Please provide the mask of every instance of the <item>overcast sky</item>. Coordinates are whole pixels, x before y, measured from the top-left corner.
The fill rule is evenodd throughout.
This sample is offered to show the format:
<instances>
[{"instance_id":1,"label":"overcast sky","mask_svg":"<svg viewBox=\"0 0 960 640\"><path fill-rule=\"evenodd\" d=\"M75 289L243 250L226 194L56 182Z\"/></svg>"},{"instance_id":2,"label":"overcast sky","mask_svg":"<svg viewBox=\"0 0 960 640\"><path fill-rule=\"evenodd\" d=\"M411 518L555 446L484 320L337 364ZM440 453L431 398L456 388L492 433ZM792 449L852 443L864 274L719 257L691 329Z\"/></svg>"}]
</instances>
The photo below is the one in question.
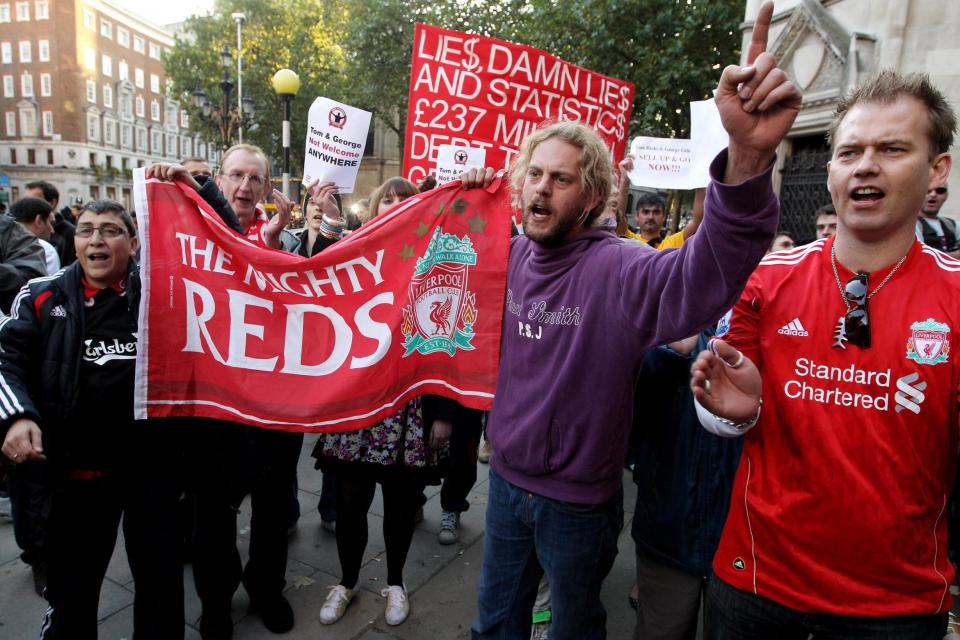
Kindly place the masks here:
<instances>
[{"instance_id":1,"label":"overcast sky","mask_svg":"<svg viewBox=\"0 0 960 640\"><path fill-rule=\"evenodd\" d=\"M179 22L194 14L205 14L210 12L213 6L213 0L164 0L157 2L146 2L142 0L110 0L113 4L123 7L132 13L158 25L164 25Z\"/></svg>"}]
</instances>

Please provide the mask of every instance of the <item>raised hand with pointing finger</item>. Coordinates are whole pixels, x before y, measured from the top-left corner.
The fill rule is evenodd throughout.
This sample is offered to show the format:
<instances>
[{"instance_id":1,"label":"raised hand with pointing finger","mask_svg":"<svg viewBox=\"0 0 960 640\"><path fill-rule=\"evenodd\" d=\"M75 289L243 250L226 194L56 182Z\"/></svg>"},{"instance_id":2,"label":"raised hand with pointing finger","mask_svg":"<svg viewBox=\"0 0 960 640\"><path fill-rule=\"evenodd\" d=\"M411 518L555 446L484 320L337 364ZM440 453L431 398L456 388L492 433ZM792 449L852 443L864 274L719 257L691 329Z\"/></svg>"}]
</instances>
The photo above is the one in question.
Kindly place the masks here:
<instances>
[{"instance_id":1,"label":"raised hand with pointing finger","mask_svg":"<svg viewBox=\"0 0 960 640\"><path fill-rule=\"evenodd\" d=\"M745 66L730 65L724 69L716 93L715 100L724 127L730 136L728 160L724 182L737 183L764 170L771 162L777 146L789 131L800 109L802 94L788 79L784 71L777 67L775 57L766 50L768 33L773 10L773 2L766 2L760 9L756 20Z\"/></svg>"}]
</instances>

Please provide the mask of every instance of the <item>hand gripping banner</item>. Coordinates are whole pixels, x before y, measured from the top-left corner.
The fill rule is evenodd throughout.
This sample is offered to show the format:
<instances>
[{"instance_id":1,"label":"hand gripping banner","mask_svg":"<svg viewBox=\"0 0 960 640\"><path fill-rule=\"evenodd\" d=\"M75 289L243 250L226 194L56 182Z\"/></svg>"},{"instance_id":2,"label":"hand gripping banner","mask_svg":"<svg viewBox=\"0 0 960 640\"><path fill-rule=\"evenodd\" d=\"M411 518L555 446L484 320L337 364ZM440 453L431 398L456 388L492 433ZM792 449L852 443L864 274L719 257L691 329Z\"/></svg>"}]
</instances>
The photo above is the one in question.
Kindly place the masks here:
<instances>
[{"instance_id":1,"label":"hand gripping banner","mask_svg":"<svg viewBox=\"0 0 960 640\"><path fill-rule=\"evenodd\" d=\"M312 258L260 248L229 230L194 191L177 183L149 179L139 169L135 191L143 244L141 252L142 296L138 342L135 407L137 417L201 416L293 431L342 431L364 427L392 414L407 400L426 393L448 396L471 408L490 409L495 388L504 296L510 220L506 181L498 179L489 189L462 190L458 181L408 200Z\"/></svg>"}]
</instances>

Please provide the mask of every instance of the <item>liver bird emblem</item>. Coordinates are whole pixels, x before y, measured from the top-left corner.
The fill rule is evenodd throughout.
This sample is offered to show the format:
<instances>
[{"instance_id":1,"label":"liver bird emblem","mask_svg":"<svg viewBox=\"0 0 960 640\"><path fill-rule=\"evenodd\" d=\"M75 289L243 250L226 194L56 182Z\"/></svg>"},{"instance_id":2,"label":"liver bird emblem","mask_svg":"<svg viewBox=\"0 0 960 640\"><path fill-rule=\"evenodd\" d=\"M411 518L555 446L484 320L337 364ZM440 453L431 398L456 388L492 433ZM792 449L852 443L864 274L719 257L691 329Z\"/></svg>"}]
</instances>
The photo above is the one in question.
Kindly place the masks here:
<instances>
[{"instance_id":1,"label":"liver bird emblem","mask_svg":"<svg viewBox=\"0 0 960 640\"><path fill-rule=\"evenodd\" d=\"M435 325L434 335L449 333L449 318L452 307L452 298L448 296L444 301L435 301L431 303L429 318Z\"/></svg>"}]
</instances>

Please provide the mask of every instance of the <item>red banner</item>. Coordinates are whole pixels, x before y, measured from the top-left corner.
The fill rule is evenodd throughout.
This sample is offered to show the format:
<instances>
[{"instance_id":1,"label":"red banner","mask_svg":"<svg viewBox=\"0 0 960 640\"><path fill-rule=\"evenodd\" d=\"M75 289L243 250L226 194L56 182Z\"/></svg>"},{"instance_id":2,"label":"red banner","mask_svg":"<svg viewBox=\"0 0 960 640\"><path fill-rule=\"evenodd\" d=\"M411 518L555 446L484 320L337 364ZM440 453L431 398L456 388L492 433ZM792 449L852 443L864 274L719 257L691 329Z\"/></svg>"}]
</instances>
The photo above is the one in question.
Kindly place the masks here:
<instances>
[{"instance_id":1,"label":"red banner","mask_svg":"<svg viewBox=\"0 0 960 640\"><path fill-rule=\"evenodd\" d=\"M340 431L364 427L394 413L407 400L426 393L450 396L469 408L489 409L495 388L509 239L509 214L506 185L497 180L490 189L461 190L459 181L411 199L310 259L258 247L227 228L194 191L175 183L145 179L141 170L136 188L136 206L143 242L141 253L143 283L138 342L136 409L138 417L199 416L229 420L269 428L303 431Z\"/></svg>"},{"instance_id":2,"label":"red banner","mask_svg":"<svg viewBox=\"0 0 960 640\"><path fill-rule=\"evenodd\" d=\"M547 120L576 120L593 127L611 147L615 161L621 159L625 152L634 94L634 85L576 66L546 52L527 46L417 23L415 29L406 131L403 174L414 183L434 171L438 146L446 144L486 149L486 167L506 168L526 135Z\"/></svg>"}]
</instances>

